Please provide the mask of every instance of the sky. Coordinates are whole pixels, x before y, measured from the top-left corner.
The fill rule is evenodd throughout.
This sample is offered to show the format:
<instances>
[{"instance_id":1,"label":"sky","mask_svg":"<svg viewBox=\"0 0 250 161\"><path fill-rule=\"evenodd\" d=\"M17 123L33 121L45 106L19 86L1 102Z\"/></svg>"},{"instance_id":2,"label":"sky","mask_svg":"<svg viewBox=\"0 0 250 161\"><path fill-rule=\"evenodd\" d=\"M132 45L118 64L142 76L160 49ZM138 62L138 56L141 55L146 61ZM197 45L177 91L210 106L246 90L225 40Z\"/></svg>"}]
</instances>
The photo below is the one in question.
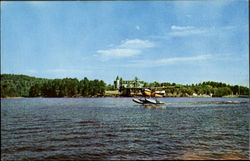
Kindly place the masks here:
<instances>
[{"instance_id":1,"label":"sky","mask_svg":"<svg viewBox=\"0 0 250 161\"><path fill-rule=\"evenodd\" d=\"M167 82L181 84L200 83L204 81L216 81L234 85L241 85L249 87L249 21L248 15L249 9L247 0L227 1L220 1L117 1L56 1L52 2L41 1L1 2L1 73L22 74L43 78L76 78L81 80L85 77L91 80L96 79L102 80L111 85L118 75L125 80L132 80L137 76L140 80L148 82Z\"/></svg>"}]
</instances>

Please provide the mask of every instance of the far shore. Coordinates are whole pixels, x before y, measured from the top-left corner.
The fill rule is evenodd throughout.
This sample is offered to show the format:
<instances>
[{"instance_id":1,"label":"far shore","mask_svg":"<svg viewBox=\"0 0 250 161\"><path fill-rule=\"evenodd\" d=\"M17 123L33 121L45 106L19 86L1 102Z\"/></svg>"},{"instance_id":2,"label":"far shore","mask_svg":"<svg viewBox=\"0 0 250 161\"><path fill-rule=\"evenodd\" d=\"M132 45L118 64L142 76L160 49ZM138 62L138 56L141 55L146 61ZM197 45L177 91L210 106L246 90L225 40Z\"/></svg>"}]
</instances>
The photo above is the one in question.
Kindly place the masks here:
<instances>
[{"instance_id":1,"label":"far shore","mask_svg":"<svg viewBox=\"0 0 250 161\"><path fill-rule=\"evenodd\" d=\"M124 96L119 95L115 94L116 95L109 94L108 95L100 96L90 96L86 97L80 96L66 97L68 96L62 97L1 97L1 99L10 99L27 98L124 98L128 97L126 98L137 97L143 97L142 95L138 95ZM161 98L175 98L173 97L180 98L250 98L250 97L246 95L247 96L241 95L229 95L221 97L212 97L208 95L194 96L182 96L174 95L172 96L164 96Z\"/></svg>"},{"instance_id":2,"label":"far shore","mask_svg":"<svg viewBox=\"0 0 250 161\"><path fill-rule=\"evenodd\" d=\"M16 98L26 98L24 97L0 97L3 98L7 99Z\"/></svg>"}]
</instances>

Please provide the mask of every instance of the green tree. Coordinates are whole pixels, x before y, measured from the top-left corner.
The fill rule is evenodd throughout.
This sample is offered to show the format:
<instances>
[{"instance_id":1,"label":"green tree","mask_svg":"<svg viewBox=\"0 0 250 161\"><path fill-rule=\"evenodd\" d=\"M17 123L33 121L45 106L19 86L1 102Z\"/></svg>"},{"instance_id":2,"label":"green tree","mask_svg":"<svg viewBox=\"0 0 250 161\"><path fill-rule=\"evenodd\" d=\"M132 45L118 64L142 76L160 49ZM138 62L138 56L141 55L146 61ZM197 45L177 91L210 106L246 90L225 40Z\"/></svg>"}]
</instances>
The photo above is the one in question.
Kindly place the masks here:
<instances>
[{"instance_id":1,"label":"green tree","mask_svg":"<svg viewBox=\"0 0 250 161\"><path fill-rule=\"evenodd\" d=\"M109 83L106 87L106 90L114 90L114 86L110 84Z\"/></svg>"},{"instance_id":2,"label":"green tree","mask_svg":"<svg viewBox=\"0 0 250 161\"><path fill-rule=\"evenodd\" d=\"M41 85L40 84L36 84L32 86L31 87L29 92L29 96L32 97L37 97L41 96L42 92L41 94Z\"/></svg>"},{"instance_id":3,"label":"green tree","mask_svg":"<svg viewBox=\"0 0 250 161\"><path fill-rule=\"evenodd\" d=\"M121 84L119 84L120 88L123 86L123 80L121 76L120 81L119 83Z\"/></svg>"},{"instance_id":4,"label":"green tree","mask_svg":"<svg viewBox=\"0 0 250 161\"><path fill-rule=\"evenodd\" d=\"M84 77L84 79L80 81L80 86L81 90L79 91L81 91L81 95L85 97L89 96L90 86L90 82L87 77Z\"/></svg>"},{"instance_id":5,"label":"green tree","mask_svg":"<svg viewBox=\"0 0 250 161\"><path fill-rule=\"evenodd\" d=\"M106 84L102 79L99 83L99 88L100 88L99 90L99 94L102 96L106 95L105 94L105 90Z\"/></svg>"},{"instance_id":6,"label":"green tree","mask_svg":"<svg viewBox=\"0 0 250 161\"><path fill-rule=\"evenodd\" d=\"M138 87L139 85L139 78L136 76L134 80L134 87Z\"/></svg>"},{"instance_id":7,"label":"green tree","mask_svg":"<svg viewBox=\"0 0 250 161\"><path fill-rule=\"evenodd\" d=\"M143 87L147 87L145 88L149 87L149 83L145 82L144 83Z\"/></svg>"},{"instance_id":8,"label":"green tree","mask_svg":"<svg viewBox=\"0 0 250 161\"><path fill-rule=\"evenodd\" d=\"M216 97L220 97L224 96L229 95L232 93L231 89L228 87L221 87L217 88L217 90L215 92L214 96Z\"/></svg>"},{"instance_id":9,"label":"green tree","mask_svg":"<svg viewBox=\"0 0 250 161\"><path fill-rule=\"evenodd\" d=\"M154 83L154 87L160 87L160 83L156 81Z\"/></svg>"}]
</instances>

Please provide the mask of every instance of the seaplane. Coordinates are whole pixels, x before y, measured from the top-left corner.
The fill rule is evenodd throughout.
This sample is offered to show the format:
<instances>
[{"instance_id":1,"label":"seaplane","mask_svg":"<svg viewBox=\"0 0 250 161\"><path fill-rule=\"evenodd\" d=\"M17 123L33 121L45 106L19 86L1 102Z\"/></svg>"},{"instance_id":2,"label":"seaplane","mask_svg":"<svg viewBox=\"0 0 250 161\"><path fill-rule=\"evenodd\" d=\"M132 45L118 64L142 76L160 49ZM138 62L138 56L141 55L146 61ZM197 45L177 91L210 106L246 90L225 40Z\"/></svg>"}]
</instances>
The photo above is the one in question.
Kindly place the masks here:
<instances>
[{"instance_id":1,"label":"seaplane","mask_svg":"<svg viewBox=\"0 0 250 161\"><path fill-rule=\"evenodd\" d=\"M144 98L133 98L132 100L136 103L145 105L146 104L154 104L156 105L165 104L165 102L160 102L162 101L157 100L157 96L158 98L163 97L162 95L155 92L153 92L149 89L144 89L142 92L144 96ZM155 99L152 99L152 97L155 97Z\"/></svg>"}]
</instances>

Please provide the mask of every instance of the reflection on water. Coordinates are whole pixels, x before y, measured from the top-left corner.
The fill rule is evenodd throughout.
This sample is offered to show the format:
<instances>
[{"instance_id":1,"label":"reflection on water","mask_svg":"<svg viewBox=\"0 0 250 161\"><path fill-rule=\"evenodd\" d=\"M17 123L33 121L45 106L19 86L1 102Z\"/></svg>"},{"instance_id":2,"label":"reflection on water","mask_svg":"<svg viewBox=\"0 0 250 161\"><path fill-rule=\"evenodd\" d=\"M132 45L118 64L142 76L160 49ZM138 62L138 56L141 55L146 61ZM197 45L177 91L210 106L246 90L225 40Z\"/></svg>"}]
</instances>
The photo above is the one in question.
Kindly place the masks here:
<instances>
[{"instance_id":1,"label":"reflection on water","mask_svg":"<svg viewBox=\"0 0 250 161\"><path fill-rule=\"evenodd\" d=\"M244 155L243 157L240 153L234 153L236 152L232 153L233 152L221 154L217 154L217 157L215 158L212 157L205 153L207 152L204 151L200 151L188 150L186 151L185 151L184 155L183 155L177 159L182 160L209 160L213 159L224 160L240 160L244 159Z\"/></svg>"},{"instance_id":2,"label":"reflection on water","mask_svg":"<svg viewBox=\"0 0 250 161\"><path fill-rule=\"evenodd\" d=\"M161 98L160 100L167 103L163 105L139 105L133 102L131 98L24 98L20 99L1 99L1 159L16 160L30 159L33 160L41 159L92 160L99 159L103 160L118 159L123 159L127 160L134 159L186 159L248 159L249 135L249 119L250 117L248 99L238 98ZM230 101L234 103L222 103Z\"/></svg>"},{"instance_id":3,"label":"reflection on water","mask_svg":"<svg viewBox=\"0 0 250 161\"><path fill-rule=\"evenodd\" d=\"M147 109L155 108L158 109L166 109L166 105L142 105Z\"/></svg>"}]
</instances>

